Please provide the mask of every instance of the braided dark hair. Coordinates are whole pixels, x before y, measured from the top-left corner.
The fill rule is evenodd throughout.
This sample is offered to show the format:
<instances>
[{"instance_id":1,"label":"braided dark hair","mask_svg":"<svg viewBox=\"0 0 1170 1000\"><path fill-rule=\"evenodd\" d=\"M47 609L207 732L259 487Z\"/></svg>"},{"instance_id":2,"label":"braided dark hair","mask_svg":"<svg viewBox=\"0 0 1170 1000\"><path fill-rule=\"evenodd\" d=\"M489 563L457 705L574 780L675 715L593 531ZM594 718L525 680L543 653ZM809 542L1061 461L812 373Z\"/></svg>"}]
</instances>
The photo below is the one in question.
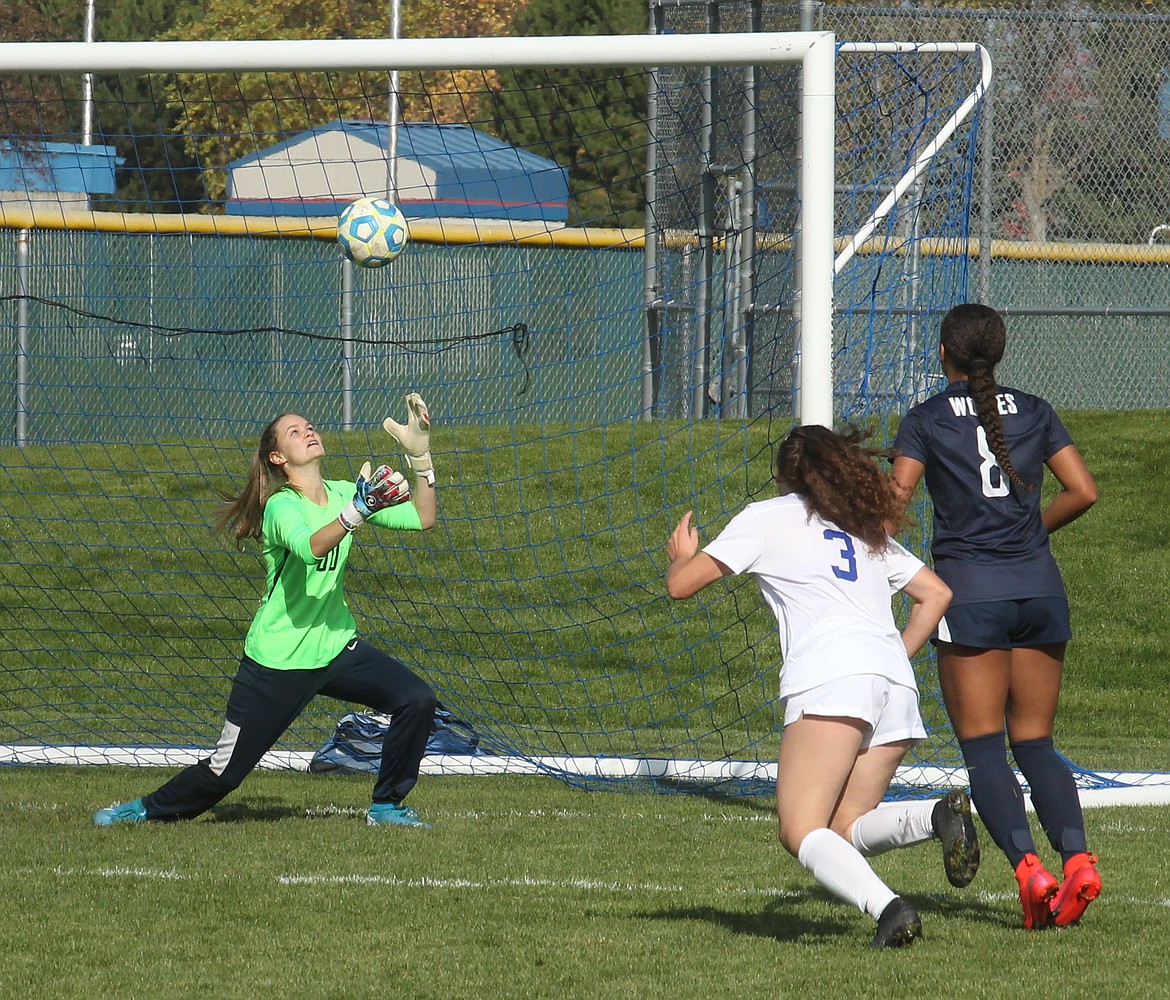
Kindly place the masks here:
<instances>
[{"instance_id":1,"label":"braided dark hair","mask_svg":"<svg viewBox=\"0 0 1170 1000\"><path fill-rule=\"evenodd\" d=\"M995 365L1002 359L1006 346L1006 327L1000 314L991 307L975 303L959 304L948 311L940 324L940 342L944 348L946 361L957 371L966 373L977 416L986 435L988 446L1004 474L1018 486L1028 492L1035 492L1035 485L1026 483L1014 468L1006 441L996 396Z\"/></svg>"},{"instance_id":2,"label":"braided dark hair","mask_svg":"<svg viewBox=\"0 0 1170 1000\"><path fill-rule=\"evenodd\" d=\"M798 493L804 500L809 513L833 523L862 540L873 554L885 552L889 541L889 532L901 526L905 517L902 505L894 489L892 478L872 460L876 457L893 458L893 453L887 449L875 449L862 446L871 433L848 426L838 433L819 425L804 425L793 429L778 447L776 457L776 481L780 489Z\"/></svg>"}]
</instances>

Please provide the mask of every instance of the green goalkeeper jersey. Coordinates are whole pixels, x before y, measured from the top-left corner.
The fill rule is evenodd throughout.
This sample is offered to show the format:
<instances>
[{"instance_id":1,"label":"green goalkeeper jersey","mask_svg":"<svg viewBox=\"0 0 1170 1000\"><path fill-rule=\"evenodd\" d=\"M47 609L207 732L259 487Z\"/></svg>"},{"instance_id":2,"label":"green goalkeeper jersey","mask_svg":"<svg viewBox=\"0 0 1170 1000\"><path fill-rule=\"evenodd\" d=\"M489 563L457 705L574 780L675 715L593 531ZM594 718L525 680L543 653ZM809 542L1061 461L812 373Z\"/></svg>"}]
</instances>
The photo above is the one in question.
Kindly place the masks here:
<instances>
[{"instance_id":1,"label":"green goalkeeper jersey","mask_svg":"<svg viewBox=\"0 0 1170 1000\"><path fill-rule=\"evenodd\" d=\"M337 518L342 508L353 498L354 488L351 482L325 481L328 502L322 507L287 486L267 499L263 515L263 551L267 574L265 593L245 639L244 653L257 662L272 669L312 669L326 666L356 634L356 624L343 595L344 568L353 542L349 532L333 550L318 558L311 553L310 538L320 527ZM422 530L421 520L413 503L407 502L378 511L367 520L373 524L407 530Z\"/></svg>"}]
</instances>

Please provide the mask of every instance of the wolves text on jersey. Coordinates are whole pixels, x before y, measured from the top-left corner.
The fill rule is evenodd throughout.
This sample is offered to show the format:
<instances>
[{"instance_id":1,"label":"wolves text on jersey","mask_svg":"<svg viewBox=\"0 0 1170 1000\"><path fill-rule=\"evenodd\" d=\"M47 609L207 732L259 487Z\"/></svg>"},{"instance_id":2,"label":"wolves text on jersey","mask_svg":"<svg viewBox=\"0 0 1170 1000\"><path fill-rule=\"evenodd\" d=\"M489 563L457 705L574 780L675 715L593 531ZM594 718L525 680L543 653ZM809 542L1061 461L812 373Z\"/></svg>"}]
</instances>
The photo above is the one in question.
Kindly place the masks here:
<instances>
[{"instance_id":1,"label":"wolves text on jersey","mask_svg":"<svg viewBox=\"0 0 1170 1000\"><path fill-rule=\"evenodd\" d=\"M961 417L968 416L973 417L977 416L974 400L969 396L951 396L948 400L955 415ZM998 393L996 397L999 415L1019 413L1013 393Z\"/></svg>"}]
</instances>

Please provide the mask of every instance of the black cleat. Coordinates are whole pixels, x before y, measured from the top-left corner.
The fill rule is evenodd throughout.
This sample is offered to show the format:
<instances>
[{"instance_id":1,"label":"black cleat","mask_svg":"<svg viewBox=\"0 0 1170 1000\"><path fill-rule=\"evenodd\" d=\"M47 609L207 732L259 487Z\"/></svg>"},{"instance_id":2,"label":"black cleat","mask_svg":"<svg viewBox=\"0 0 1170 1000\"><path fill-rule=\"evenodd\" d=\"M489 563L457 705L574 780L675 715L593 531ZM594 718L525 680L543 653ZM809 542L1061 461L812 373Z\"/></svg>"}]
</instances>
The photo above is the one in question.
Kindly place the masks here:
<instances>
[{"instance_id":1,"label":"black cleat","mask_svg":"<svg viewBox=\"0 0 1170 1000\"><path fill-rule=\"evenodd\" d=\"M932 814L932 825L934 833L941 843L945 873L951 885L962 888L970 884L976 876L980 862L980 853L975 825L971 811L971 799L965 791L952 789L936 803Z\"/></svg>"},{"instance_id":2,"label":"black cleat","mask_svg":"<svg viewBox=\"0 0 1170 1000\"><path fill-rule=\"evenodd\" d=\"M913 906L900 897L895 897L882 912L871 947L878 948L895 948L909 945L922 936L922 929L920 916Z\"/></svg>"}]
</instances>

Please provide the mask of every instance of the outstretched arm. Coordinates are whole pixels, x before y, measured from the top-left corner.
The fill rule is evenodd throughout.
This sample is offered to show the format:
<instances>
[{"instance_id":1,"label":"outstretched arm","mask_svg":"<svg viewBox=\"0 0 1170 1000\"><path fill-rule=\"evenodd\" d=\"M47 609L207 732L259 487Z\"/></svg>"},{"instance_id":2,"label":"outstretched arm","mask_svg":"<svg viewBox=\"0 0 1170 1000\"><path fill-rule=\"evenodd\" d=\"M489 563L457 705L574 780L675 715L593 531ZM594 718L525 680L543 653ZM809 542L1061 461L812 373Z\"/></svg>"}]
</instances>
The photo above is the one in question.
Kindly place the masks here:
<instances>
[{"instance_id":1,"label":"outstretched arm","mask_svg":"<svg viewBox=\"0 0 1170 1000\"><path fill-rule=\"evenodd\" d=\"M420 519L421 527L425 530L434 526L437 522L437 492L432 480L428 479L421 473L417 473L411 497Z\"/></svg>"},{"instance_id":2,"label":"outstretched arm","mask_svg":"<svg viewBox=\"0 0 1170 1000\"><path fill-rule=\"evenodd\" d=\"M684 599L692 596L714 581L724 576L732 575L728 566L699 550L698 533L691 523L694 511L688 511L676 526L667 542L667 553L670 563L666 576L666 587L668 595L674 599Z\"/></svg>"}]
</instances>

